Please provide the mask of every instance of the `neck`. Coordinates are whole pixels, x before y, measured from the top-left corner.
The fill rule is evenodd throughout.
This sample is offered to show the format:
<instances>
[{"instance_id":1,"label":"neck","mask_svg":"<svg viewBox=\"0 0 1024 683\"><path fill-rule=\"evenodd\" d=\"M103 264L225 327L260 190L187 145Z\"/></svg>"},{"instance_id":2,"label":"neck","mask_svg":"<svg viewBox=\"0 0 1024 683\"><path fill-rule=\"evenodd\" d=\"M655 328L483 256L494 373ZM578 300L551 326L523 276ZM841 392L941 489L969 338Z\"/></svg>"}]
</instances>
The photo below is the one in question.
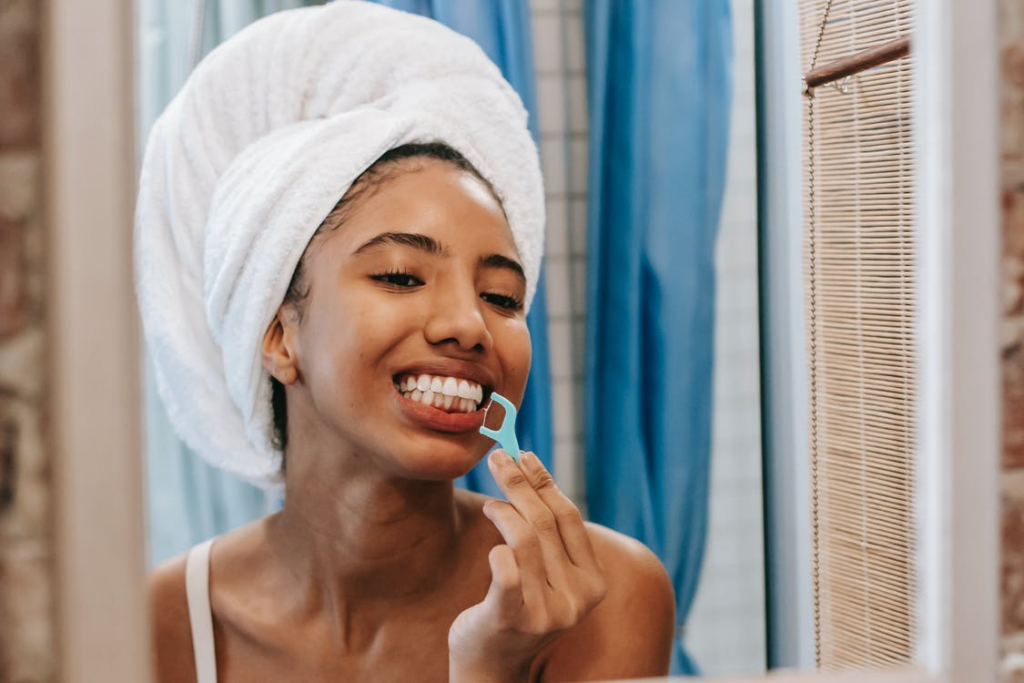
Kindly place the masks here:
<instances>
[{"instance_id":1,"label":"neck","mask_svg":"<svg viewBox=\"0 0 1024 683\"><path fill-rule=\"evenodd\" d=\"M280 549L283 561L300 585L305 585L307 598L347 610L374 604L384 605L395 600L407 601L432 592L455 571L462 520L452 482L411 481L384 476L377 472L347 468L345 472L306 476L290 470L286 477L286 500L282 512L275 517L268 530L271 542Z\"/></svg>"}]
</instances>

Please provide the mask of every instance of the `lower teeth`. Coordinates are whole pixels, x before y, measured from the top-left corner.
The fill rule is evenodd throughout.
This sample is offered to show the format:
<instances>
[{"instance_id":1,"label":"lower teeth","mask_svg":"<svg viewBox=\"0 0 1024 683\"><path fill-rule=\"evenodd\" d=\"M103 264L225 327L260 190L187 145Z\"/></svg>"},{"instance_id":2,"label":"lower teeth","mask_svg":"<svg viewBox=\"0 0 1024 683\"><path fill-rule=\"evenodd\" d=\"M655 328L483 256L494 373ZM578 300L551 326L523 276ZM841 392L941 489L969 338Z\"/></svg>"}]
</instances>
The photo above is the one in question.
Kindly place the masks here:
<instances>
[{"instance_id":1,"label":"lower teeth","mask_svg":"<svg viewBox=\"0 0 1024 683\"><path fill-rule=\"evenodd\" d=\"M451 397L451 401L447 401L447 396L443 403L439 403L437 398L431 401L430 405L450 412L458 412L462 413L475 412L477 408L476 404L472 404L467 407L462 403L462 399L458 397ZM421 399L424 393L417 390L411 391L402 391L401 395L406 398L417 402L424 403ZM444 406L448 403L448 407Z\"/></svg>"}]
</instances>

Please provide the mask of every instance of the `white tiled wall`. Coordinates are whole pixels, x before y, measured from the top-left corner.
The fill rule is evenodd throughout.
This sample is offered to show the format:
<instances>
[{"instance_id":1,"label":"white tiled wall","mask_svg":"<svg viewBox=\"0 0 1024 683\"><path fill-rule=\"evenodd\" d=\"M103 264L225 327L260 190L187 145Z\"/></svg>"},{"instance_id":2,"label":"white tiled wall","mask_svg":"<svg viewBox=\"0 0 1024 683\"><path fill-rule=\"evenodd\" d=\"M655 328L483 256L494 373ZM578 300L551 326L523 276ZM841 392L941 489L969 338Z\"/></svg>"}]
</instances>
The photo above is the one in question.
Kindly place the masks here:
<instances>
[{"instance_id":1,"label":"white tiled wall","mask_svg":"<svg viewBox=\"0 0 1024 683\"><path fill-rule=\"evenodd\" d=\"M587 118L584 50L581 2L568 0L532 0L534 46L542 159L545 181L547 218L546 268L555 432L555 472L561 486L583 509L582 430L582 372L585 300L587 166Z\"/></svg>"},{"instance_id":2,"label":"white tiled wall","mask_svg":"<svg viewBox=\"0 0 1024 683\"><path fill-rule=\"evenodd\" d=\"M729 675L765 671L765 618L761 496L761 462L759 384L755 109L753 67L753 0L733 0L735 47L735 87L726 194L717 253L716 356L710 522L704 568L696 600L685 630L688 648L706 675ZM547 262L550 352L552 361L556 475L563 488L583 507L582 371L585 300L587 168L586 70L580 0L532 0L539 115L547 202Z\"/></svg>"}]
</instances>

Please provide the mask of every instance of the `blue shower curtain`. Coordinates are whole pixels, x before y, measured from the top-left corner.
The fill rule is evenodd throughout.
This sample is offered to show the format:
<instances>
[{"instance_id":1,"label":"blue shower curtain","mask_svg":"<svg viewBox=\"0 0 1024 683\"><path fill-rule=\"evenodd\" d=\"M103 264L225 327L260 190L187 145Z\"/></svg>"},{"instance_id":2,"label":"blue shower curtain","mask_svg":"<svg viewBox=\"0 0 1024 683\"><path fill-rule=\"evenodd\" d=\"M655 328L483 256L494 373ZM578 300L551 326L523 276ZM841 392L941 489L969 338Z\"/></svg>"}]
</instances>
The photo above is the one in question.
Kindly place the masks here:
<instances>
[{"instance_id":1,"label":"blue shower curtain","mask_svg":"<svg viewBox=\"0 0 1024 683\"><path fill-rule=\"evenodd\" d=\"M714 254L723 194L732 88L730 0L643 0L587 0L585 10L590 131L587 334L585 427L588 510L592 519L642 540L660 556L672 578L676 593L678 625L672 672L695 675L699 668L684 650L681 634L696 591L703 555L708 513L715 284Z\"/></svg>"},{"instance_id":2,"label":"blue shower curtain","mask_svg":"<svg viewBox=\"0 0 1024 683\"><path fill-rule=\"evenodd\" d=\"M380 4L430 17L473 39L499 67L505 77L516 90L530 115L529 126L535 141L540 142L537 125L534 63L529 3L524 0L375 0ZM527 319L532 339L533 353L527 388L519 413L517 431L521 448L535 452L547 466L551 465L553 442L551 416L550 366L547 333L546 286L542 270L537 292ZM470 489L496 496L501 494L483 462L458 482Z\"/></svg>"}]
</instances>

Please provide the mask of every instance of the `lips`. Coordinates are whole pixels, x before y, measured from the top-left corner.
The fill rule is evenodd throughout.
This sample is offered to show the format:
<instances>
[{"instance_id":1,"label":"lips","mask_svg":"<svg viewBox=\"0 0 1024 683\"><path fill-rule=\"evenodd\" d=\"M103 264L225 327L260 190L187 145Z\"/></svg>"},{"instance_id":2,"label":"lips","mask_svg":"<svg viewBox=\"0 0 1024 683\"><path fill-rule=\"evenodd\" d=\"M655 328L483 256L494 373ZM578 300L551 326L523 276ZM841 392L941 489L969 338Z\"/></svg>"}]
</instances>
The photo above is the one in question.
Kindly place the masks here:
<instances>
[{"instance_id":1,"label":"lips","mask_svg":"<svg viewBox=\"0 0 1024 683\"><path fill-rule=\"evenodd\" d=\"M483 423L485 412L481 409L488 401L495 382L492 374L479 364L451 359L415 364L398 372L392 378L397 405L405 419L421 427L450 433L476 432Z\"/></svg>"},{"instance_id":2,"label":"lips","mask_svg":"<svg viewBox=\"0 0 1024 683\"><path fill-rule=\"evenodd\" d=\"M404 397L448 412L468 413L477 411L483 402L484 388L475 381L449 376L421 374L417 376L410 374L399 376L395 381L395 387Z\"/></svg>"},{"instance_id":3,"label":"lips","mask_svg":"<svg viewBox=\"0 0 1024 683\"><path fill-rule=\"evenodd\" d=\"M438 431L450 433L477 432L484 422L485 410L477 409L471 412L449 412L443 409L425 405L420 401L405 397L396 391L394 395L400 411L406 420L418 426Z\"/></svg>"}]
</instances>

